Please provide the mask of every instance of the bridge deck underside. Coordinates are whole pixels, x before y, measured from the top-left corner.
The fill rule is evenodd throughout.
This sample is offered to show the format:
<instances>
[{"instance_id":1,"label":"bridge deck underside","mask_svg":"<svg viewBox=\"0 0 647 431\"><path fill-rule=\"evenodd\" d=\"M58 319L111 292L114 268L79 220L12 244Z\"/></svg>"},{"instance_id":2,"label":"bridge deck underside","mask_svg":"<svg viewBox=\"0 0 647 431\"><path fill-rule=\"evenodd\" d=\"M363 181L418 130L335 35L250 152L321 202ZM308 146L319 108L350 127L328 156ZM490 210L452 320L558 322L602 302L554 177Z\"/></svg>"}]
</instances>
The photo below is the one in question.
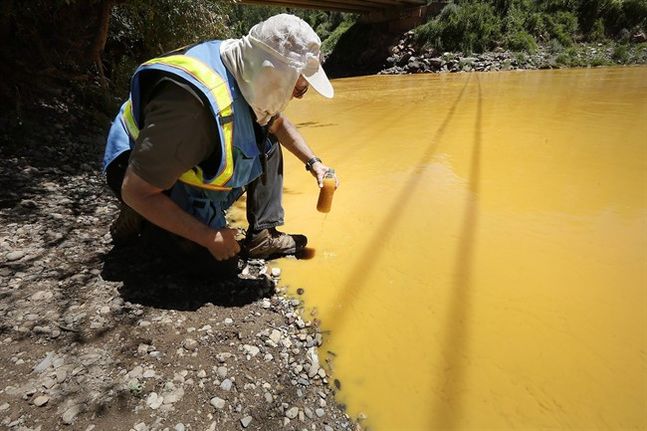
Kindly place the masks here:
<instances>
[{"instance_id":1,"label":"bridge deck underside","mask_svg":"<svg viewBox=\"0 0 647 431\"><path fill-rule=\"evenodd\" d=\"M288 7L298 7L303 8L327 10L363 13L410 7L422 6L426 4L426 0L266 0L240 0L241 3L279 6Z\"/></svg>"}]
</instances>

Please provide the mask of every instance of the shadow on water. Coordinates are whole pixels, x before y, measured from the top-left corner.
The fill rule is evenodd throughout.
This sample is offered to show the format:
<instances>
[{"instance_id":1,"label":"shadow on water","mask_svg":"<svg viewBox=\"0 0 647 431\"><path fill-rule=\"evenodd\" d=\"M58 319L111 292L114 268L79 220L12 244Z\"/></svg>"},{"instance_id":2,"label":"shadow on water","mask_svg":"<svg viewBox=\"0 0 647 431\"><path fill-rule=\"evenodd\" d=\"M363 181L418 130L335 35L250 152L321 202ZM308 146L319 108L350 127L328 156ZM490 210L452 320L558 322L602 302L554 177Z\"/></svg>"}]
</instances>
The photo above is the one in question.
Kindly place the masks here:
<instances>
[{"instance_id":1,"label":"shadow on water","mask_svg":"<svg viewBox=\"0 0 647 431\"><path fill-rule=\"evenodd\" d=\"M350 304L361 297L360 292L367 284L367 276L372 270L378 260L377 255L385 252L383 245L395 232L394 227L407 204L414 198L415 194L411 192L421 180L418 169L421 169L428 164L434 154L436 149L456 111L458 105L462 99L471 77L470 75L451 106L445 118L431 138L429 144L418 163L415 171L411 173L408 179L403 185L400 192L393 198L391 208L384 217L381 226L375 229L375 234L363 251L354 269L350 272L350 276L346 281L337 302L344 305L334 315L330 320L333 330L342 326L350 308ZM408 115L404 111L402 115Z\"/></svg>"},{"instance_id":2,"label":"shadow on water","mask_svg":"<svg viewBox=\"0 0 647 431\"><path fill-rule=\"evenodd\" d=\"M441 369L444 374L441 388L432 388L432 392L439 395L431 411L432 429L447 430L456 429L456 421L462 416L461 393L465 391L465 372L463 364L467 356L471 305L472 275L474 259L474 247L479 215L479 201L481 166L482 136L482 93L478 74L476 74L477 92L477 102L471 163L468 181L469 194L466 200L459 242L455 260L452 287L452 295L445 324L444 338L440 344L443 348Z\"/></svg>"},{"instance_id":3,"label":"shadow on water","mask_svg":"<svg viewBox=\"0 0 647 431\"><path fill-rule=\"evenodd\" d=\"M116 246L103 256L104 262L102 276L105 280L123 282L123 286L118 289L123 300L157 308L189 311L193 311L208 303L226 307L234 307L246 305L265 297L270 297L274 292L274 283L268 279L242 279L238 277L238 259L218 264L205 248L187 253L170 250L169 244L156 238L150 239L156 234L150 234L127 246Z\"/></svg>"}]
</instances>

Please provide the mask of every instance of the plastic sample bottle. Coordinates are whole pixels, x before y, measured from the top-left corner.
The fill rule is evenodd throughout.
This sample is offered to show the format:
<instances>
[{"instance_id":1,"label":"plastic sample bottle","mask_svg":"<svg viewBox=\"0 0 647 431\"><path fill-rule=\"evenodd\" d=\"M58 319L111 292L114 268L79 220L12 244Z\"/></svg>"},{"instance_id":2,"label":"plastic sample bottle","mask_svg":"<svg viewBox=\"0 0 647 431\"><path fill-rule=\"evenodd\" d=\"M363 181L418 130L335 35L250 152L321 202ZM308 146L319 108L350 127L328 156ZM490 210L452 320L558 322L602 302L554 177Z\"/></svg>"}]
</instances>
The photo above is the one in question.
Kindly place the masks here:
<instances>
[{"instance_id":1,"label":"plastic sample bottle","mask_svg":"<svg viewBox=\"0 0 647 431\"><path fill-rule=\"evenodd\" d=\"M335 172L333 169L329 169L326 173L323 179L323 185L320 191L318 200L317 205L317 209L319 212L326 213L330 212L332 200L336 185Z\"/></svg>"}]
</instances>

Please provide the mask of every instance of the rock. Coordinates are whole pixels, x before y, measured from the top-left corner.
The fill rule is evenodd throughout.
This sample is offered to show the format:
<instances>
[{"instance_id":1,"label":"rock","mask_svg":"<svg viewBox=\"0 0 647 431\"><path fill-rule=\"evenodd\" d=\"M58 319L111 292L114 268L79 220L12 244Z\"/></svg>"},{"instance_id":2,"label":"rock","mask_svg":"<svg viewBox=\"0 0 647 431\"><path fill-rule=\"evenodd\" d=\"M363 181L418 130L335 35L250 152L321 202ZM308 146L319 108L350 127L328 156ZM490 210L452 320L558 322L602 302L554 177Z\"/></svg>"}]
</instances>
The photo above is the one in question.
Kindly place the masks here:
<instances>
[{"instance_id":1,"label":"rock","mask_svg":"<svg viewBox=\"0 0 647 431\"><path fill-rule=\"evenodd\" d=\"M8 253L7 253L5 257L7 261L11 262L14 261L18 260L24 257L27 254L23 251L12 251Z\"/></svg>"},{"instance_id":2,"label":"rock","mask_svg":"<svg viewBox=\"0 0 647 431\"><path fill-rule=\"evenodd\" d=\"M56 383L57 382L53 379L49 377L43 380L45 381L42 382L42 386L48 389L51 389Z\"/></svg>"},{"instance_id":3,"label":"rock","mask_svg":"<svg viewBox=\"0 0 647 431\"><path fill-rule=\"evenodd\" d=\"M226 391L230 391L232 387L233 384L231 380L229 379L224 379L220 385L220 388Z\"/></svg>"},{"instance_id":4,"label":"rock","mask_svg":"<svg viewBox=\"0 0 647 431\"><path fill-rule=\"evenodd\" d=\"M155 410L159 408L162 404L164 400L162 396L160 396L155 392L151 392L153 393L150 393L146 400L147 405L152 409Z\"/></svg>"},{"instance_id":5,"label":"rock","mask_svg":"<svg viewBox=\"0 0 647 431\"><path fill-rule=\"evenodd\" d=\"M225 400L218 397L214 397L210 400L210 404L217 409L223 409L225 406Z\"/></svg>"},{"instance_id":6,"label":"rock","mask_svg":"<svg viewBox=\"0 0 647 431\"><path fill-rule=\"evenodd\" d=\"M143 369L141 366L137 366L127 374L131 378L138 378L142 376Z\"/></svg>"},{"instance_id":7,"label":"rock","mask_svg":"<svg viewBox=\"0 0 647 431\"><path fill-rule=\"evenodd\" d=\"M247 428L250 424L252 421L252 416L246 416L242 418L240 422L243 427L243 428Z\"/></svg>"},{"instance_id":8,"label":"rock","mask_svg":"<svg viewBox=\"0 0 647 431\"><path fill-rule=\"evenodd\" d=\"M280 277L281 273L281 269L277 267L273 267L271 270L271 275L276 278Z\"/></svg>"},{"instance_id":9,"label":"rock","mask_svg":"<svg viewBox=\"0 0 647 431\"><path fill-rule=\"evenodd\" d=\"M10 406L9 403L2 403L4 404L0 405L0 411L4 411L9 409Z\"/></svg>"},{"instance_id":10,"label":"rock","mask_svg":"<svg viewBox=\"0 0 647 431\"><path fill-rule=\"evenodd\" d=\"M315 414L319 417L323 417L325 415L325 411L321 408L317 408L315 411Z\"/></svg>"},{"instance_id":11,"label":"rock","mask_svg":"<svg viewBox=\"0 0 647 431\"><path fill-rule=\"evenodd\" d=\"M227 362L225 361L233 356L231 353L225 352L224 353L220 353L216 354L216 359L220 362Z\"/></svg>"},{"instance_id":12,"label":"rock","mask_svg":"<svg viewBox=\"0 0 647 431\"><path fill-rule=\"evenodd\" d=\"M647 41L647 36L644 32L640 31L638 31L631 36L631 42L636 43L643 43Z\"/></svg>"},{"instance_id":13,"label":"rock","mask_svg":"<svg viewBox=\"0 0 647 431\"><path fill-rule=\"evenodd\" d=\"M49 352L46 356L39 364L34 367L33 371L37 373L41 373L51 366L53 362L54 357L54 353L53 352Z\"/></svg>"},{"instance_id":14,"label":"rock","mask_svg":"<svg viewBox=\"0 0 647 431\"><path fill-rule=\"evenodd\" d=\"M199 378L206 378L207 375L205 370L199 370L196 375Z\"/></svg>"},{"instance_id":15,"label":"rock","mask_svg":"<svg viewBox=\"0 0 647 431\"><path fill-rule=\"evenodd\" d=\"M176 402L182 399L184 395L184 391L183 388L178 388L168 393L164 394L163 399L163 403L166 404L171 404Z\"/></svg>"},{"instance_id":16,"label":"rock","mask_svg":"<svg viewBox=\"0 0 647 431\"><path fill-rule=\"evenodd\" d=\"M60 369L56 371L56 380L58 384L62 383L66 380L67 376L67 371L63 369Z\"/></svg>"},{"instance_id":17,"label":"rock","mask_svg":"<svg viewBox=\"0 0 647 431\"><path fill-rule=\"evenodd\" d=\"M258 347L250 345L245 344L244 346L243 344L243 348L246 354L250 355L251 357L255 357L260 351L260 349Z\"/></svg>"},{"instance_id":18,"label":"rock","mask_svg":"<svg viewBox=\"0 0 647 431\"><path fill-rule=\"evenodd\" d=\"M62 416L62 421L66 424L72 424L76 418L76 416L80 413L82 409L82 405L81 404L77 404L72 406L65 411Z\"/></svg>"},{"instance_id":19,"label":"rock","mask_svg":"<svg viewBox=\"0 0 647 431\"><path fill-rule=\"evenodd\" d=\"M269 337L269 338L274 344L278 344L280 341L282 337L282 336L281 332L275 329L273 329L270 334Z\"/></svg>"},{"instance_id":20,"label":"rock","mask_svg":"<svg viewBox=\"0 0 647 431\"><path fill-rule=\"evenodd\" d=\"M218 368L217 366L216 372L219 378L222 379L226 378L228 371L227 367L223 366L219 366Z\"/></svg>"},{"instance_id":21,"label":"rock","mask_svg":"<svg viewBox=\"0 0 647 431\"><path fill-rule=\"evenodd\" d=\"M33 401L33 403L34 405L39 407L43 406L48 403L49 399L49 397L45 395L43 395L36 397Z\"/></svg>"},{"instance_id":22,"label":"rock","mask_svg":"<svg viewBox=\"0 0 647 431\"><path fill-rule=\"evenodd\" d=\"M52 298L53 294L52 292L42 290L44 291L39 291L33 294L30 299L33 301L37 301L46 300Z\"/></svg>"},{"instance_id":23,"label":"rock","mask_svg":"<svg viewBox=\"0 0 647 431\"><path fill-rule=\"evenodd\" d=\"M184 340L182 344L183 346L186 350L193 350L197 349L198 345L198 343L195 339L189 338L188 338Z\"/></svg>"},{"instance_id":24,"label":"rock","mask_svg":"<svg viewBox=\"0 0 647 431\"><path fill-rule=\"evenodd\" d=\"M230 325L234 323L233 319L229 318L225 318L224 320L224 324L226 325Z\"/></svg>"},{"instance_id":25,"label":"rock","mask_svg":"<svg viewBox=\"0 0 647 431\"><path fill-rule=\"evenodd\" d=\"M185 425L181 423L179 423L174 426L175 431L185 431Z\"/></svg>"},{"instance_id":26,"label":"rock","mask_svg":"<svg viewBox=\"0 0 647 431\"><path fill-rule=\"evenodd\" d=\"M299 412L299 411L298 407L292 407L285 412L285 416L290 419L293 419L297 417Z\"/></svg>"}]
</instances>

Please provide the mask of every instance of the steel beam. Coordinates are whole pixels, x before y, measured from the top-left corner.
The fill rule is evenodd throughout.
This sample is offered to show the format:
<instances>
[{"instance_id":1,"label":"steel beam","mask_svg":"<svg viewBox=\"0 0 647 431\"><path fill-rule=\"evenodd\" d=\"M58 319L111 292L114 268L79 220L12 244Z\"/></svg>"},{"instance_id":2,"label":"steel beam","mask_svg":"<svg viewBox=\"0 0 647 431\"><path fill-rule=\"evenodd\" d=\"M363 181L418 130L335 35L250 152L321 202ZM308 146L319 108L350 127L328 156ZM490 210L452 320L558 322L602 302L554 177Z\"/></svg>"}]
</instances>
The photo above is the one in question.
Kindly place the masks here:
<instances>
[{"instance_id":1,"label":"steel beam","mask_svg":"<svg viewBox=\"0 0 647 431\"><path fill-rule=\"evenodd\" d=\"M413 6L418 6L426 4L426 0L265 0L239 0L240 3L270 5L288 7L295 7L313 9L331 10L361 13L380 10L401 8Z\"/></svg>"}]
</instances>

